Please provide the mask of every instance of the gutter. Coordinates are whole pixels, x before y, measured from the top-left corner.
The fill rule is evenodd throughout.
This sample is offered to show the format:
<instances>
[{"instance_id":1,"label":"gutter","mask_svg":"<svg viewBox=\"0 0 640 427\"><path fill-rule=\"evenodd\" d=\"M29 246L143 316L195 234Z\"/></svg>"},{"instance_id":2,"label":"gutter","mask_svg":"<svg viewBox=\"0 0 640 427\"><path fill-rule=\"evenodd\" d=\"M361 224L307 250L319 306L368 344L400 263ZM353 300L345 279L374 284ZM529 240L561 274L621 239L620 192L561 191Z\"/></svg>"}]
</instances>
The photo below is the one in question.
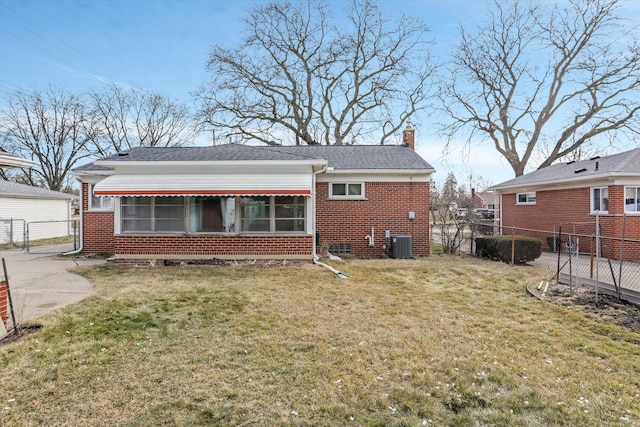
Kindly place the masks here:
<instances>
[{"instance_id":1,"label":"gutter","mask_svg":"<svg viewBox=\"0 0 640 427\"><path fill-rule=\"evenodd\" d=\"M326 264L319 261L317 256L314 255L313 262L316 265L326 268L341 278L347 278L351 277L347 275L348 274L343 273L336 269Z\"/></svg>"}]
</instances>

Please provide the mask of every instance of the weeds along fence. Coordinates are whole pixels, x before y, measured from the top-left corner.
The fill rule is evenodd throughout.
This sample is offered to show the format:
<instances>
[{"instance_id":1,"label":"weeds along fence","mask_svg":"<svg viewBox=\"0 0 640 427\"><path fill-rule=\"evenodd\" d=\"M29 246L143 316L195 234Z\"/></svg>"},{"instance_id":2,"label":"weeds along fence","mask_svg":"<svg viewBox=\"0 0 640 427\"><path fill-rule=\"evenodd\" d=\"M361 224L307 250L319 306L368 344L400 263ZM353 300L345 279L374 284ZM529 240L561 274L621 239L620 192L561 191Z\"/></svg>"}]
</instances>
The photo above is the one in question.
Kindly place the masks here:
<instances>
[{"instance_id":1,"label":"weeds along fence","mask_svg":"<svg viewBox=\"0 0 640 427\"><path fill-rule=\"evenodd\" d=\"M29 221L19 218L0 218L0 246L11 246L17 248L29 250L33 242L40 240L72 236L74 239L74 250L76 246L75 242L79 240L79 223L77 219L65 220L37 221Z\"/></svg>"},{"instance_id":2,"label":"weeds along fence","mask_svg":"<svg viewBox=\"0 0 640 427\"><path fill-rule=\"evenodd\" d=\"M541 257L531 264L546 268L550 271L550 279L570 286L571 292L584 286L640 305L640 240L604 235L597 221L588 223L566 223L556 224L552 230L542 230L513 227L501 227L492 223L470 223L471 240L480 235L500 234L505 235L523 235L541 239L543 252Z\"/></svg>"},{"instance_id":3,"label":"weeds along fence","mask_svg":"<svg viewBox=\"0 0 640 427\"><path fill-rule=\"evenodd\" d=\"M26 220L17 218L0 218L0 245L8 245L17 246L21 248L25 248L26 236Z\"/></svg>"}]
</instances>

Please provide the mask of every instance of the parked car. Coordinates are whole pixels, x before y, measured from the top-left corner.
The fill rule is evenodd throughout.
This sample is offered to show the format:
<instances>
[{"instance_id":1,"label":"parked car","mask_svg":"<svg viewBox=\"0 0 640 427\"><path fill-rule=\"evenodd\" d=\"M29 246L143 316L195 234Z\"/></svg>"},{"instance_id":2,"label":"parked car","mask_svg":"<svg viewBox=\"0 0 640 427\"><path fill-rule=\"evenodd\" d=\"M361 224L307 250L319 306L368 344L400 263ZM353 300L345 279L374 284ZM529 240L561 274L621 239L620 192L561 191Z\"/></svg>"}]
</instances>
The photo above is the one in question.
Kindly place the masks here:
<instances>
[{"instance_id":1,"label":"parked car","mask_svg":"<svg viewBox=\"0 0 640 427\"><path fill-rule=\"evenodd\" d=\"M491 210L487 209L474 209L473 213L475 214L473 215L480 219L489 219L491 220L495 218L495 215Z\"/></svg>"},{"instance_id":2,"label":"parked car","mask_svg":"<svg viewBox=\"0 0 640 427\"><path fill-rule=\"evenodd\" d=\"M466 208L459 208L455 210L454 215L455 218L459 219L467 217L468 213L468 209Z\"/></svg>"}]
</instances>

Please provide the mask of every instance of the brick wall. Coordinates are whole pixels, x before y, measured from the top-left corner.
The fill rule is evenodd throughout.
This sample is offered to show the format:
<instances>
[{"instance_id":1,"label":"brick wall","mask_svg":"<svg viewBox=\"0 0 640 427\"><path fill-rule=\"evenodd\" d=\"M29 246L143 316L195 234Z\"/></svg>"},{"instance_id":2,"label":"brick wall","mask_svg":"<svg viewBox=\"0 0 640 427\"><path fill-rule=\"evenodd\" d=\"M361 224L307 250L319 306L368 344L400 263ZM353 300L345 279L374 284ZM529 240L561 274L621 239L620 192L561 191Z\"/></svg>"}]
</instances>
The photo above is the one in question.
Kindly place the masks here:
<instances>
[{"instance_id":1,"label":"brick wall","mask_svg":"<svg viewBox=\"0 0 640 427\"><path fill-rule=\"evenodd\" d=\"M552 234L555 227L556 232L561 225L563 233L575 233L579 235L589 236L595 233L596 216L590 213L590 188L579 188L536 192L536 205L516 205L516 194L504 194L502 200L502 225L506 228L512 227L536 230L545 230L549 233L521 232L519 234L528 234L542 239L545 247L545 237ZM619 259L620 247L620 239L623 228L624 198L624 186L608 186L609 203L608 208L608 214L600 214L599 221L604 251L612 258ZM640 240L640 215L627 215L625 230L625 239ZM633 242L625 242L624 255L625 260L640 260L640 244Z\"/></svg>"},{"instance_id":2,"label":"brick wall","mask_svg":"<svg viewBox=\"0 0 640 427\"><path fill-rule=\"evenodd\" d=\"M3 280L0 283L0 321L2 321L5 326L7 326L9 313L8 299L7 286L7 282Z\"/></svg>"},{"instance_id":3,"label":"brick wall","mask_svg":"<svg viewBox=\"0 0 640 427\"><path fill-rule=\"evenodd\" d=\"M367 182L365 186L366 200L329 200L329 183L318 183L316 187L317 229L320 235L320 245L343 244L350 244L353 255L365 257L380 257L389 256L389 239L385 239L385 230L389 230L391 234L407 234L412 236L412 256L429 256L429 183ZM374 247L369 247L365 236L370 235L374 226ZM407 217L410 211L415 212L415 219L411 220Z\"/></svg>"},{"instance_id":4,"label":"brick wall","mask_svg":"<svg viewBox=\"0 0 640 427\"><path fill-rule=\"evenodd\" d=\"M128 256L129 260L122 260L121 262L136 263L141 260L161 259L164 254L168 258L177 256L184 259L189 259L206 257L211 258L240 258L255 257L259 258L290 259L302 258L311 259L313 247L313 237L308 235L255 235L221 235L121 235L115 236L115 248L118 255Z\"/></svg>"},{"instance_id":5,"label":"brick wall","mask_svg":"<svg viewBox=\"0 0 640 427\"><path fill-rule=\"evenodd\" d=\"M82 231L83 235L83 252L88 253L114 253L115 248L114 235L114 212L88 211L88 184L82 184L82 199L83 221Z\"/></svg>"},{"instance_id":6,"label":"brick wall","mask_svg":"<svg viewBox=\"0 0 640 427\"><path fill-rule=\"evenodd\" d=\"M320 234L321 244L350 244L353 255L365 257L388 257L390 240L385 238L385 230L389 230L391 234L407 234L412 236L412 256L427 256L429 252L429 183L367 182L365 186L366 200L328 200L328 183L317 183L317 230ZM114 216L112 212L87 212L87 184L83 184L83 251L89 253L100 253L104 252L130 256L138 254L145 260L145 255L182 255L186 258L197 256L252 256L281 258L292 257L311 257L316 236L302 235L264 235L260 236L244 235L114 235ZM373 247L368 246L365 236L370 234L374 226L375 239ZM407 218L410 211L415 212L415 220Z\"/></svg>"}]
</instances>

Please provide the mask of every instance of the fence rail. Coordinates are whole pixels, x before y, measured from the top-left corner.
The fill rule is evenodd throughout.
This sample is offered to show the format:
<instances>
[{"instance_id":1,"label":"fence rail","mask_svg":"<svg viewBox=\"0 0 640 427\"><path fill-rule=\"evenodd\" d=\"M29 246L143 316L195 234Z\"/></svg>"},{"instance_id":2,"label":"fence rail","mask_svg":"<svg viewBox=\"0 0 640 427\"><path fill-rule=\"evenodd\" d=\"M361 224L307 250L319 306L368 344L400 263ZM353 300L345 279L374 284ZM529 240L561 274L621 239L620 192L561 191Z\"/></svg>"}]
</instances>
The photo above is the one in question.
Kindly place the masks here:
<instances>
[{"instance_id":1,"label":"fence rail","mask_svg":"<svg viewBox=\"0 0 640 427\"><path fill-rule=\"evenodd\" d=\"M77 244L79 241L79 231L78 220L72 220L35 221L33 221L26 223L25 240L25 245L27 252L32 252L32 242L36 240L51 238L73 236L73 250L77 249Z\"/></svg>"},{"instance_id":2,"label":"fence rail","mask_svg":"<svg viewBox=\"0 0 640 427\"><path fill-rule=\"evenodd\" d=\"M582 286L594 289L598 292L610 294L634 303L640 303L640 240L604 235L597 220L593 222L556 224L553 229L544 230L515 227L501 227L494 221L472 221L466 224L462 238L461 251L475 253L475 238L488 235L522 235L541 239L543 254L530 264L548 269L550 277L575 289Z\"/></svg>"},{"instance_id":3,"label":"fence rail","mask_svg":"<svg viewBox=\"0 0 640 427\"><path fill-rule=\"evenodd\" d=\"M4 245L7 244L19 246L24 249L26 238L26 220L19 218L0 218L0 244Z\"/></svg>"}]
</instances>

